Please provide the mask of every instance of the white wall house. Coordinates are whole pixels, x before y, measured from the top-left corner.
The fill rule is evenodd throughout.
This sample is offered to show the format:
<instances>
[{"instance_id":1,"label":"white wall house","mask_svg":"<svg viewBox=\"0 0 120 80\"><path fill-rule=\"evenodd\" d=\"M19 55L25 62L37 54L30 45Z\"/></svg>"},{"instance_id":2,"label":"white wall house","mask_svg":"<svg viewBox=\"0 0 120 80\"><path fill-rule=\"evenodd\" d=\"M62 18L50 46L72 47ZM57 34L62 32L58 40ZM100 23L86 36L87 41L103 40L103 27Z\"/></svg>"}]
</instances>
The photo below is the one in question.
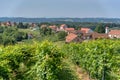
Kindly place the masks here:
<instances>
[{"instance_id":1,"label":"white wall house","mask_svg":"<svg viewBox=\"0 0 120 80\"><path fill-rule=\"evenodd\" d=\"M120 38L120 30L111 30L108 34L109 37L112 38Z\"/></svg>"},{"instance_id":2,"label":"white wall house","mask_svg":"<svg viewBox=\"0 0 120 80\"><path fill-rule=\"evenodd\" d=\"M67 28L67 25L66 24L62 24L60 27L60 31L65 31L65 28Z\"/></svg>"}]
</instances>

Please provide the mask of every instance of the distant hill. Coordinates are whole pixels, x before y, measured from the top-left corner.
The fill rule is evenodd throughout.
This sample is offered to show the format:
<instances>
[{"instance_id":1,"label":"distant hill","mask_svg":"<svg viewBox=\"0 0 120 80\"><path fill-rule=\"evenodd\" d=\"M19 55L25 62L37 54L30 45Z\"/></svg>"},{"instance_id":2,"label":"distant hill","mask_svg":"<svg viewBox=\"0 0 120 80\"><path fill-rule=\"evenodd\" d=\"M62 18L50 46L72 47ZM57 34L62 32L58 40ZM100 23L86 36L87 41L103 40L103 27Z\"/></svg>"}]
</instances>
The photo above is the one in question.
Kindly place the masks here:
<instances>
[{"instance_id":1,"label":"distant hill","mask_svg":"<svg viewBox=\"0 0 120 80\"><path fill-rule=\"evenodd\" d=\"M1 17L0 20L0 22L4 22L8 21L15 22L32 22L36 23L40 22L38 23L43 22L53 22L60 21L73 22L95 22L108 23L120 23L120 18L28 18L16 17L12 18L6 17Z\"/></svg>"}]
</instances>

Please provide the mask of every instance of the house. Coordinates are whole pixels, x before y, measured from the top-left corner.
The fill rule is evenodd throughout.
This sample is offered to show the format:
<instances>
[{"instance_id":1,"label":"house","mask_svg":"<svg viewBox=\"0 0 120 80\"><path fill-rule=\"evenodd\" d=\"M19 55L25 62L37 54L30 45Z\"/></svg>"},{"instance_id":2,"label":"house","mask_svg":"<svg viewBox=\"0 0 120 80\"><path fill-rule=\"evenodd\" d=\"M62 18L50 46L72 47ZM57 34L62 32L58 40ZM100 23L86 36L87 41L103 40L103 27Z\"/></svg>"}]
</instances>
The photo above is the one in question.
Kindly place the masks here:
<instances>
[{"instance_id":1,"label":"house","mask_svg":"<svg viewBox=\"0 0 120 80\"><path fill-rule=\"evenodd\" d=\"M1 22L0 26L4 27L5 25L5 23Z\"/></svg>"},{"instance_id":2,"label":"house","mask_svg":"<svg viewBox=\"0 0 120 80\"><path fill-rule=\"evenodd\" d=\"M104 38L106 39L110 38L109 37L107 33L109 31L106 31L106 33L100 33L94 32L89 28L81 28L81 30L73 30L73 32L71 28L70 30L71 30L67 37L66 36L66 41L67 43L74 42L81 42L85 40L92 40Z\"/></svg>"},{"instance_id":3,"label":"house","mask_svg":"<svg viewBox=\"0 0 120 80\"><path fill-rule=\"evenodd\" d=\"M92 33L83 33L81 37L83 40L87 40L92 39Z\"/></svg>"},{"instance_id":4,"label":"house","mask_svg":"<svg viewBox=\"0 0 120 80\"><path fill-rule=\"evenodd\" d=\"M76 30L73 28L65 28L65 32L67 32L69 34L74 32Z\"/></svg>"},{"instance_id":5,"label":"house","mask_svg":"<svg viewBox=\"0 0 120 80\"><path fill-rule=\"evenodd\" d=\"M7 26L11 26L11 22L9 21L4 24Z\"/></svg>"},{"instance_id":6,"label":"house","mask_svg":"<svg viewBox=\"0 0 120 80\"><path fill-rule=\"evenodd\" d=\"M81 28L81 31L84 33L92 33L93 31L89 28Z\"/></svg>"},{"instance_id":7,"label":"house","mask_svg":"<svg viewBox=\"0 0 120 80\"><path fill-rule=\"evenodd\" d=\"M92 39L92 35L93 31L89 28L81 28L79 32L83 33L82 34L81 38L84 40Z\"/></svg>"},{"instance_id":8,"label":"house","mask_svg":"<svg viewBox=\"0 0 120 80\"><path fill-rule=\"evenodd\" d=\"M44 28L48 26L44 24L40 26L40 28Z\"/></svg>"},{"instance_id":9,"label":"house","mask_svg":"<svg viewBox=\"0 0 120 80\"><path fill-rule=\"evenodd\" d=\"M78 37L79 36L73 33L71 33L67 35L66 38L66 43L75 42L82 42L82 40Z\"/></svg>"},{"instance_id":10,"label":"house","mask_svg":"<svg viewBox=\"0 0 120 80\"><path fill-rule=\"evenodd\" d=\"M81 28L81 30L76 30L73 28L67 28L65 29L68 33L68 37L67 35L66 40L67 43L74 42L82 42L84 40L92 39L92 35L93 31L89 28Z\"/></svg>"},{"instance_id":11,"label":"house","mask_svg":"<svg viewBox=\"0 0 120 80\"><path fill-rule=\"evenodd\" d=\"M65 31L74 31L76 29L72 28L65 28Z\"/></svg>"},{"instance_id":12,"label":"house","mask_svg":"<svg viewBox=\"0 0 120 80\"><path fill-rule=\"evenodd\" d=\"M54 26L49 26L49 28L50 28L54 31L56 32L58 28L57 27L56 25L52 25Z\"/></svg>"},{"instance_id":13,"label":"house","mask_svg":"<svg viewBox=\"0 0 120 80\"><path fill-rule=\"evenodd\" d=\"M67 28L67 25L65 24L63 24L61 25L59 30L61 31L65 31L65 28Z\"/></svg>"},{"instance_id":14,"label":"house","mask_svg":"<svg viewBox=\"0 0 120 80\"><path fill-rule=\"evenodd\" d=\"M102 38L107 39L109 38L108 34L102 33L93 32L92 35L92 39L95 39L93 40L98 39L104 39Z\"/></svg>"},{"instance_id":15,"label":"house","mask_svg":"<svg viewBox=\"0 0 120 80\"><path fill-rule=\"evenodd\" d=\"M31 30L32 31L39 30L39 26L34 23L32 23L30 28Z\"/></svg>"},{"instance_id":16,"label":"house","mask_svg":"<svg viewBox=\"0 0 120 80\"><path fill-rule=\"evenodd\" d=\"M82 39L84 40L93 39L98 39L103 38L108 39L109 37L107 33L109 32L108 27L106 27L105 31L107 32L105 33L98 33L93 31L89 28L81 28L81 30L83 33Z\"/></svg>"},{"instance_id":17,"label":"house","mask_svg":"<svg viewBox=\"0 0 120 80\"><path fill-rule=\"evenodd\" d=\"M108 34L109 37L112 38L120 38L120 30L111 30Z\"/></svg>"}]
</instances>

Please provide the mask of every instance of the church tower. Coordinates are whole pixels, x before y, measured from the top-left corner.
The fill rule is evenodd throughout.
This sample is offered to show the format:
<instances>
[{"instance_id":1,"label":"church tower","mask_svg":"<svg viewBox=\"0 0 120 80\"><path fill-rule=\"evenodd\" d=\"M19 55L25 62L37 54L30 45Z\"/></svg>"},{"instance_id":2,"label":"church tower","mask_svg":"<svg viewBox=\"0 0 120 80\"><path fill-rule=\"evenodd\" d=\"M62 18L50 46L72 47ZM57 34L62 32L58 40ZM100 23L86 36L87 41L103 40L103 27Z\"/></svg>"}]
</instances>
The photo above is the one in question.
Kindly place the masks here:
<instances>
[{"instance_id":1,"label":"church tower","mask_svg":"<svg viewBox=\"0 0 120 80\"><path fill-rule=\"evenodd\" d=\"M105 29L105 33L108 34L109 32L109 27L106 27Z\"/></svg>"}]
</instances>

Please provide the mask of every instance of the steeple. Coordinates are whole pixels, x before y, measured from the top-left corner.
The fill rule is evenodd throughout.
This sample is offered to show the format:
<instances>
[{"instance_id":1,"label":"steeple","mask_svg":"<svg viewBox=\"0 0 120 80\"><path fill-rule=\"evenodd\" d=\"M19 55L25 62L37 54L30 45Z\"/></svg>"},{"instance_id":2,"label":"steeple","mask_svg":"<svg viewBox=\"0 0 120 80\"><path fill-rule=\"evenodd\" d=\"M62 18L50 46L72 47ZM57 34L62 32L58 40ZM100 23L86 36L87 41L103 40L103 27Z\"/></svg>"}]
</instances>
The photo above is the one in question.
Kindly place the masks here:
<instances>
[{"instance_id":1,"label":"steeple","mask_svg":"<svg viewBox=\"0 0 120 80\"><path fill-rule=\"evenodd\" d=\"M106 27L105 29L105 33L108 34L109 30L109 27Z\"/></svg>"}]
</instances>

